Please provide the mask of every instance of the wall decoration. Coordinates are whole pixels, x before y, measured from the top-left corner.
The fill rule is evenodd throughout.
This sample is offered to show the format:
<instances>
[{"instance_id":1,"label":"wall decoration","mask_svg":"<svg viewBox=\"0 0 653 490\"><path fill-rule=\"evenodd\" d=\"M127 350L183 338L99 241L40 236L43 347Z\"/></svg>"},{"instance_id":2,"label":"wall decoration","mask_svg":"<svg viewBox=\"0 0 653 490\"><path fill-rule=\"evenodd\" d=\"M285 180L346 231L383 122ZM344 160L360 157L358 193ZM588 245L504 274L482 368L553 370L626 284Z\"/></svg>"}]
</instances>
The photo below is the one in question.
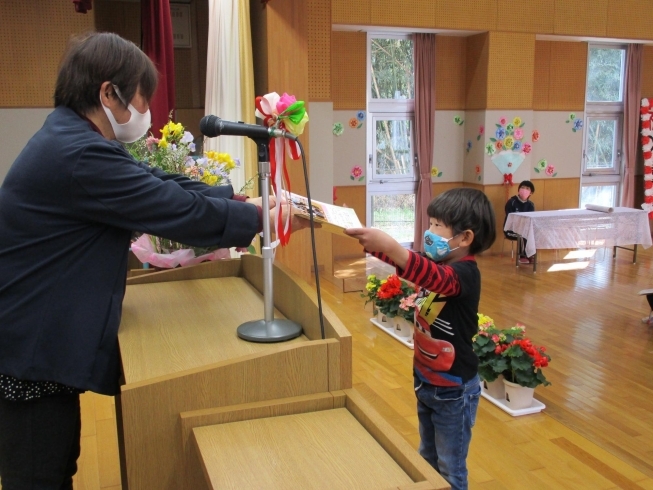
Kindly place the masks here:
<instances>
[{"instance_id":1,"label":"wall decoration","mask_svg":"<svg viewBox=\"0 0 653 490\"><path fill-rule=\"evenodd\" d=\"M534 143L538 141L540 137L540 135L538 130L533 130L532 133L532 142Z\"/></svg>"},{"instance_id":2,"label":"wall decoration","mask_svg":"<svg viewBox=\"0 0 653 490\"><path fill-rule=\"evenodd\" d=\"M352 167L350 174L350 179L352 180L363 181L365 177L363 171L363 170L359 165Z\"/></svg>"},{"instance_id":3,"label":"wall decoration","mask_svg":"<svg viewBox=\"0 0 653 490\"><path fill-rule=\"evenodd\" d=\"M576 117L575 113L570 113L567 120L566 119L566 123L572 123L572 132L576 132L581 130L583 126L583 120L579 118L576 118Z\"/></svg>"},{"instance_id":4,"label":"wall decoration","mask_svg":"<svg viewBox=\"0 0 653 490\"><path fill-rule=\"evenodd\" d=\"M438 171L440 170L436 167L432 167L431 172L431 177L437 178L442 176L442 171Z\"/></svg>"},{"instance_id":5,"label":"wall decoration","mask_svg":"<svg viewBox=\"0 0 653 490\"><path fill-rule=\"evenodd\" d=\"M641 206L648 214L649 218L653 218L653 133L652 124L653 108L648 98L643 98L641 102L641 139L644 163L644 202Z\"/></svg>"},{"instance_id":6,"label":"wall decoration","mask_svg":"<svg viewBox=\"0 0 653 490\"><path fill-rule=\"evenodd\" d=\"M526 155L524 151L522 141L524 134L522 129L525 124L520 117L515 117L510 123L503 116L496 125L495 137L489 138L495 148L491 148L490 144L486 145L486 153L491 157L492 161L503 175L504 179L503 183L507 185L512 185L512 180L513 174L519 167L524 160Z\"/></svg>"},{"instance_id":7,"label":"wall decoration","mask_svg":"<svg viewBox=\"0 0 653 490\"><path fill-rule=\"evenodd\" d=\"M365 111L358 111L356 116L359 121L361 121L361 122L365 120Z\"/></svg>"},{"instance_id":8,"label":"wall decoration","mask_svg":"<svg viewBox=\"0 0 653 490\"><path fill-rule=\"evenodd\" d=\"M340 136L343 134L344 130L342 123L338 122L337 122L333 124L332 131L335 136Z\"/></svg>"},{"instance_id":9,"label":"wall decoration","mask_svg":"<svg viewBox=\"0 0 653 490\"><path fill-rule=\"evenodd\" d=\"M535 173L543 173L550 177L556 177L557 173L554 166L548 163L546 159L540 159L534 168Z\"/></svg>"},{"instance_id":10,"label":"wall decoration","mask_svg":"<svg viewBox=\"0 0 653 490\"><path fill-rule=\"evenodd\" d=\"M472 148L472 141L470 140L468 140L466 146L466 152L469 153Z\"/></svg>"},{"instance_id":11,"label":"wall decoration","mask_svg":"<svg viewBox=\"0 0 653 490\"><path fill-rule=\"evenodd\" d=\"M352 117L349 121L349 127L352 129L357 129L361 127L362 126L362 122L359 121L356 117Z\"/></svg>"},{"instance_id":12,"label":"wall decoration","mask_svg":"<svg viewBox=\"0 0 653 490\"><path fill-rule=\"evenodd\" d=\"M481 176L481 169L480 165L476 165L475 168L475 173L478 181L480 182L482 177Z\"/></svg>"},{"instance_id":13,"label":"wall decoration","mask_svg":"<svg viewBox=\"0 0 653 490\"><path fill-rule=\"evenodd\" d=\"M484 134L485 133L485 129L483 125L482 124L479 128L479 131L477 136L476 138L478 142Z\"/></svg>"},{"instance_id":14,"label":"wall decoration","mask_svg":"<svg viewBox=\"0 0 653 490\"><path fill-rule=\"evenodd\" d=\"M464 122L464 120L458 115L454 117L454 123L457 125L462 126Z\"/></svg>"}]
</instances>

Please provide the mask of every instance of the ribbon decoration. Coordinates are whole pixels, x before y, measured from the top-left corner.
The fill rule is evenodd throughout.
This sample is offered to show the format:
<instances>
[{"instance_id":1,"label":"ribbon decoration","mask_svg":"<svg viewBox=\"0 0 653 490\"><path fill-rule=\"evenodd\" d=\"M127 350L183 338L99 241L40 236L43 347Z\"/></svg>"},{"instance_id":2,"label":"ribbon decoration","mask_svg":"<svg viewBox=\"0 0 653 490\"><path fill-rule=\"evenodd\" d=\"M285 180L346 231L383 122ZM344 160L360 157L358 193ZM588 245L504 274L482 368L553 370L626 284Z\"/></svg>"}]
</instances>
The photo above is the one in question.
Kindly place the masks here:
<instances>
[{"instance_id":1,"label":"ribbon decoration","mask_svg":"<svg viewBox=\"0 0 653 490\"><path fill-rule=\"evenodd\" d=\"M265 126L286 131L296 136L301 135L308 120L308 115L303 101L297 101L295 97L286 93L280 97L275 91L266 95L257 97L255 101L256 108L255 115L262 119ZM273 190L277 197L275 205L275 234L283 247L288 243L291 231L289 212L285 224L283 221L280 204L282 194L284 190L290 193L290 181L285 162L287 149L291 159L298 160L302 154L297 142L285 138L280 141L276 138L271 138L269 144L269 150Z\"/></svg>"},{"instance_id":2,"label":"ribbon decoration","mask_svg":"<svg viewBox=\"0 0 653 490\"><path fill-rule=\"evenodd\" d=\"M653 130L652 125L653 109L648 98L643 98L641 102L640 116L641 118L641 141L643 153L644 165L644 203L640 206L647 212L650 219L653 218Z\"/></svg>"},{"instance_id":3,"label":"ribbon decoration","mask_svg":"<svg viewBox=\"0 0 653 490\"><path fill-rule=\"evenodd\" d=\"M504 179L503 184L512 186L513 184L513 177L512 173L507 173L503 175Z\"/></svg>"}]
</instances>

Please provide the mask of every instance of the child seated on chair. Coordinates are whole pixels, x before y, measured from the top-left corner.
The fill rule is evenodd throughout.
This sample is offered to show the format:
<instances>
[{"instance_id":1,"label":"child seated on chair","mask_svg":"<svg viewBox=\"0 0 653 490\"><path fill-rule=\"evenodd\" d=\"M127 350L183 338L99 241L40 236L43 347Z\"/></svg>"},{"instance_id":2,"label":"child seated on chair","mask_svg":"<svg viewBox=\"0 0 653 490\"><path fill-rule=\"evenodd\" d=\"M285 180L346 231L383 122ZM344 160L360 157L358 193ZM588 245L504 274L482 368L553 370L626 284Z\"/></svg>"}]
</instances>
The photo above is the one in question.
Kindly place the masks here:
<instances>
[{"instance_id":1,"label":"child seated on chair","mask_svg":"<svg viewBox=\"0 0 653 490\"><path fill-rule=\"evenodd\" d=\"M535 211L535 207L529 198L534 192L534 186L532 182L528 180L524 180L519 185L518 194L510 198L505 205L505 210L504 227L509 213L518 212L530 212ZM526 243L526 239L519 239L519 235L510 230L504 230L505 237L510 240L516 240L519 244L519 248L518 252L520 257L519 260L522 263L529 263L533 260L527 257L525 251Z\"/></svg>"}]
</instances>

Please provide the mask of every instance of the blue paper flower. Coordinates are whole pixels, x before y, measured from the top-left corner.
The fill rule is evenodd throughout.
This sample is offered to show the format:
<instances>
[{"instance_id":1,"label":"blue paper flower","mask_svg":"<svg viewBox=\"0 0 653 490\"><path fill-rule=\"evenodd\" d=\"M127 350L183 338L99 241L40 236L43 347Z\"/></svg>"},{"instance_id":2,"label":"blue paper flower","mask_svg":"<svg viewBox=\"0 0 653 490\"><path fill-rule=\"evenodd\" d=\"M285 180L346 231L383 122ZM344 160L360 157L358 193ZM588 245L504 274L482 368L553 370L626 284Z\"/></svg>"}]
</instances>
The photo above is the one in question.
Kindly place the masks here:
<instances>
[{"instance_id":1,"label":"blue paper flower","mask_svg":"<svg viewBox=\"0 0 653 490\"><path fill-rule=\"evenodd\" d=\"M359 121L363 121L365 118L365 112L363 111L358 111L356 116Z\"/></svg>"},{"instance_id":2,"label":"blue paper flower","mask_svg":"<svg viewBox=\"0 0 653 490\"><path fill-rule=\"evenodd\" d=\"M495 134L497 139L501 140L505 138L506 133L504 128L500 127L499 129L498 127Z\"/></svg>"}]
</instances>

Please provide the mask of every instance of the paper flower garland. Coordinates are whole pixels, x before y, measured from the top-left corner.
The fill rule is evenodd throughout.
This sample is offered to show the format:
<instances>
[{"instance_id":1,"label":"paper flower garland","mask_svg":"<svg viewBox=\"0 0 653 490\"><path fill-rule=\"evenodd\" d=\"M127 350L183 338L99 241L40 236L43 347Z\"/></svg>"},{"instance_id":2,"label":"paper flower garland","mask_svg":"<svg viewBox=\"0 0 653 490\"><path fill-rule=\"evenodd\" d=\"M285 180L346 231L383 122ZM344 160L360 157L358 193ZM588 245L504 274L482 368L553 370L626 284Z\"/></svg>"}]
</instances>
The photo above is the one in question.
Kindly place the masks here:
<instances>
[{"instance_id":1,"label":"paper flower garland","mask_svg":"<svg viewBox=\"0 0 653 490\"><path fill-rule=\"evenodd\" d=\"M581 130L583 126L583 122L582 119L577 119L575 113L570 113L567 120L566 119L566 123L572 123L572 132L576 132Z\"/></svg>"},{"instance_id":2,"label":"paper flower garland","mask_svg":"<svg viewBox=\"0 0 653 490\"><path fill-rule=\"evenodd\" d=\"M652 123L653 109L648 98L644 98L641 102L641 134L642 136L641 141L643 153L644 165L644 202L641 206L648 214L649 218L653 218L653 136Z\"/></svg>"},{"instance_id":3,"label":"paper flower garland","mask_svg":"<svg viewBox=\"0 0 653 490\"><path fill-rule=\"evenodd\" d=\"M280 97L275 91L266 95L257 97L255 102L256 108L255 115L263 120L263 124L268 127L284 130L297 136L302 134L305 126L309 119L303 101L297 101L295 97L286 93ZM272 184L275 194L280 197L285 188L290 193L290 182L285 163L286 148L293 160L298 160L301 155L299 145L295 141L284 139L280 141L273 137L269 143ZM282 246L288 243L291 231L289 218L283 223L280 200L278 199L275 206L277 219L275 225L276 235Z\"/></svg>"}]
</instances>

